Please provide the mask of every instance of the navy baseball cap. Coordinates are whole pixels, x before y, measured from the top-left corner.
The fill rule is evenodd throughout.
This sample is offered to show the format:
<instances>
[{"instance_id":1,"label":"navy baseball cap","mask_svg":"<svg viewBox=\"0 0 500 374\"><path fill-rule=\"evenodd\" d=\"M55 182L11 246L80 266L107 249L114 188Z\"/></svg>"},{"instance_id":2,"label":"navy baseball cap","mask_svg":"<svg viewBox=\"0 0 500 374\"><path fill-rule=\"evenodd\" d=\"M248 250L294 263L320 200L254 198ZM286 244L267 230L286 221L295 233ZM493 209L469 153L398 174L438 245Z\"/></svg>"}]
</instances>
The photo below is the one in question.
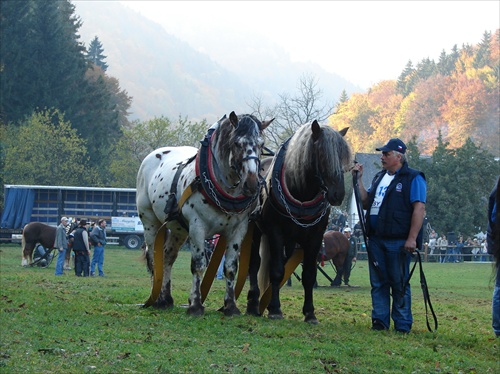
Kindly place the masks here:
<instances>
[{"instance_id":1,"label":"navy baseball cap","mask_svg":"<svg viewBox=\"0 0 500 374\"><path fill-rule=\"evenodd\" d=\"M396 151L403 154L405 153L407 148L404 142L402 141L398 138L392 138L383 146L375 149L378 151L382 151L384 152L391 151Z\"/></svg>"}]
</instances>

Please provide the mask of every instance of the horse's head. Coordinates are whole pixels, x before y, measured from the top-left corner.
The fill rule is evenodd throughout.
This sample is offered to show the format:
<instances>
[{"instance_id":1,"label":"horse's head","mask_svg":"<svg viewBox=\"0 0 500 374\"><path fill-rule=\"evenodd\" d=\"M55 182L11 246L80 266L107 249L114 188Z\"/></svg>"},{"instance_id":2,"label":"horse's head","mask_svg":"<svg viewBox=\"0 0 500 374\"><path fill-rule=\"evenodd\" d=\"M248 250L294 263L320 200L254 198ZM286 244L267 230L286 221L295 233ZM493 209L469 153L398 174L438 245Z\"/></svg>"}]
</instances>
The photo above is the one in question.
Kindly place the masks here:
<instances>
[{"instance_id":1,"label":"horse's head","mask_svg":"<svg viewBox=\"0 0 500 374\"><path fill-rule=\"evenodd\" d=\"M352 155L349 147L344 137L347 132L348 128L345 128L338 132L328 126L320 126L317 121L313 121L311 126L315 157L316 169L316 176L322 189L325 191L327 201L332 205L337 206L341 204L345 196L344 175L352 165Z\"/></svg>"},{"instance_id":2,"label":"horse's head","mask_svg":"<svg viewBox=\"0 0 500 374\"><path fill-rule=\"evenodd\" d=\"M223 122L226 126L221 126L221 132L219 136L219 150L223 159L227 161L231 171L231 175L228 179L236 185L240 186L242 193L246 196L254 196L259 190L260 185L259 180L260 158L261 152L264 145L264 139L262 135L263 131L273 120L261 122L252 115L243 115L237 116L233 110L227 120Z\"/></svg>"}]
</instances>

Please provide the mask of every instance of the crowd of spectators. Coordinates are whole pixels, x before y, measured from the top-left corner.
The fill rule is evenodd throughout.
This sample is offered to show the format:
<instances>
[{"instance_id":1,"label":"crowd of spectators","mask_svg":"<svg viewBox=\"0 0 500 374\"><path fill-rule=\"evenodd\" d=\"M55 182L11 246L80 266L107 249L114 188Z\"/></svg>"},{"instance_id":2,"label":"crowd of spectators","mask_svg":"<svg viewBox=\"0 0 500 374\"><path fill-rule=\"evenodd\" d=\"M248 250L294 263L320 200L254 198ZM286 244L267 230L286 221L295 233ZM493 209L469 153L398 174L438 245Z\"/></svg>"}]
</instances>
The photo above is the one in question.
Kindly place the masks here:
<instances>
[{"instance_id":1,"label":"crowd of spectators","mask_svg":"<svg viewBox=\"0 0 500 374\"><path fill-rule=\"evenodd\" d=\"M437 261L441 263L452 263L476 261L481 262L491 261L490 255L487 254L486 239L481 239L469 237L466 239L460 234L457 239L454 233L439 236L433 229L429 234L428 253L432 258L437 258Z\"/></svg>"}]
</instances>

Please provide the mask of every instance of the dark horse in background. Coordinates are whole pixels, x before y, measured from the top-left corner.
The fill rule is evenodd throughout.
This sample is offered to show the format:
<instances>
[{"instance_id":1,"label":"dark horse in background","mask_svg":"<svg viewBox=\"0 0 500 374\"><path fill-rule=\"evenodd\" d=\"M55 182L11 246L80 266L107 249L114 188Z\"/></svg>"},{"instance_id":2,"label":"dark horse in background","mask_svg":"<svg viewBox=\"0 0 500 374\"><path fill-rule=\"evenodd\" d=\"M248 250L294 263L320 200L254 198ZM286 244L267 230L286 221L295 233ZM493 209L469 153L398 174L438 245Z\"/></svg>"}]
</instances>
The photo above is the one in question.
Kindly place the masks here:
<instances>
[{"instance_id":1,"label":"dark horse in background","mask_svg":"<svg viewBox=\"0 0 500 374\"><path fill-rule=\"evenodd\" d=\"M249 267L250 283L247 305L247 314L260 315L267 305L269 319L283 319L279 294L281 285L285 282L285 265L294 255L297 243L303 252L303 257L298 260L303 262L302 282L304 290L303 312L306 322L317 323L313 302L313 287L316 281L318 255L327 225L331 205L340 205L345 196L344 183L344 174L352 165L352 154L344 138L347 128L338 132L327 126L320 126L316 120L301 126L292 137L285 142L275 156L266 178L266 189L268 193L263 203L262 211L254 231L252 254ZM265 296L271 292L271 298L268 306ZM266 290L270 281L271 290Z\"/></svg>"},{"instance_id":2,"label":"dark horse in background","mask_svg":"<svg viewBox=\"0 0 500 374\"><path fill-rule=\"evenodd\" d=\"M331 281L332 285L341 283L342 272L344 263L349 250L350 245L349 241L345 235L338 231L331 230L325 232L323 236L323 242L324 246L318 255L318 267L326 261L330 262L335 269L336 273L335 279ZM318 268L326 277L325 273Z\"/></svg>"},{"instance_id":3,"label":"dark horse in background","mask_svg":"<svg viewBox=\"0 0 500 374\"><path fill-rule=\"evenodd\" d=\"M24 228L22 234L22 266L29 266L33 261L33 252L38 242L44 247L50 250L55 248L56 227L51 226L40 222L30 222ZM77 226L76 220L74 221L66 227L67 234L71 233ZM67 250L66 253L64 268L68 268L71 255L71 251Z\"/></svg>"}]
</instances>

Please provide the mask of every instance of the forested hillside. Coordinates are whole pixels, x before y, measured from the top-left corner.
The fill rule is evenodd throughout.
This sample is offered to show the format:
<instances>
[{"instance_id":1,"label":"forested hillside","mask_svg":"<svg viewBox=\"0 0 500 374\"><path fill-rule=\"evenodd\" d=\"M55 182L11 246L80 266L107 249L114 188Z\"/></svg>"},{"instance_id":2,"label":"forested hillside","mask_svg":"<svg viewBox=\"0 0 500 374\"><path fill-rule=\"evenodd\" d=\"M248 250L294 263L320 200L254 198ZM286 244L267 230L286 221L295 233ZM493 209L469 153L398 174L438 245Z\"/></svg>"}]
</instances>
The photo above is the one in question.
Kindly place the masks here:
<instances>
[{"instance_id":1,"label":"forested hillside","mask_svg":"<svg viewBox=\"0 0 500 374\"><path fill-rule=\"evenodd\" d=\"M410 61L400 74L397 80L381 82L370 88L368 92L347 97L338 105L336 113L330 119L330 124L336 128L350 127L349 138L354 150L361 152L372 152L380 142L391 137L398 136L405 141L415 138L421 153L429 156L438 144L438 136L441 135L451 148L459 148L469 138L478 146L489 151L496 156L500 156L499 144L500 138L499 86L500 68L500 33L497 29L495 34L486 31L481 41L476 45L454 46L449 53L443 51L438 61L423 59L415 65Z\"/></svg>"},{"instance_id":2,"label":"forested hillside","mask_svg":"<svg viewBox=\"0 0 500 374\"><path fill-rule=\"evenodd\" d=\"M84 183L102 183L108 179L105 165L113 145L122 135L122 130L128 123L127 116L131 98L121 89L117 80L109 76L91 61L84 46L80 41L78 31L82 23L74 14L74 6L68 1L26 1L1 1L0 110L0 119L2 123L2 159L6 163L5 176L7 182L28 183L43 182L43 178L32 176L30 170L37 176L45 174L55 176L61 173L52 172L57 169L65 171L59 184L65 184L69 181ZM50 129L44 126L29 128L27 122L33 124L43 122L52 124ZM89 168L87 173L78 172L78 165ZM70 141L71 137L62 134L78 137L82 141Z\"/></svg>"},{"instance_id":3,"label":"forested hillside","mask_svg":"<svg viewBox=\"0 0 500 374\"><path fill-rule=\"evenodd\" d=\"M87 44L97 35L103 44L112 75L117 77L122 85L133 98L130 118L143 121L162 116L175 117L181 115L196 120L211 120L231 111L243 112L254 95L260 96L269 104L274 104L280 94L296 89L298 79L306 72L318 77L325 101L332 104L337 101L342 91L346 90L349 94L363 90L338 75L328 73L316 65L292 62L284 50L264 39L238 40L237 35L225 35L220 54L226 59L237 62L240 71L228 70L204 54L195 50L185 42L168 33L159 25L117 2L78 1L75 12L84 20L80 32L82 41Z\"/></svg>"},{"instance_id":4,"label":"forested hillside","mask_svg":"<svg viewBox=\"0 0 500 374\"><path fill-rule=\"evenodd\" d=\"M414 64L411 60L403 71L394 73L395 80L378 82L365 93L351 93L340 80L336 96L324 88L333 85L331 76L304 67L300 78L290 79L291 88L287 91L264 90L260 92L214 63L205 61L206 56L192 50L180 41L166 37L163 44L155 44L157 40L135 39L136 29L124 27L123 22L137 22L136 14L122 20L112 43L106 44L96 32L83 43L79 33L83 20L78 17L71 2L55 0L0 1L0 184L17 184L135 187L135 179L140 162L152 150L165 145L198 145L207 127L207 121L212 121L231 110L254 113L263 119L277 118L266 131L267 144L274 150L302 123L315 119L338 128L349 127L347 138L355 152L370 152L396 135L408 143L410 163L425 172L429 182L427 213L439 229L472 233L484 227L486 198L499 172L498 164L500 116L499 108L500 32L484 34L475 45L454 46L448 53L444 49L439 61L424 59ZM139 99L158 104L163 111L151 118L130 120L131 103ZM142 86L146 93L141 99L133 97L120 79L112 74L121 70L131 85ZM124 50L137 55L145 53L142 64L127 65L127 56L115 59ZM166 35L159 26L140 18L147 35ZM281 69L278 82L286 78L286 71L297 71L298 64L291 70ZM262 70L262 82L274 73ZM210 113L207 117L197 118L194 113ZM459 208L462 221L455 220ZM258 94L259 100L245 100Z\"/></svg>"}]
</instances>

